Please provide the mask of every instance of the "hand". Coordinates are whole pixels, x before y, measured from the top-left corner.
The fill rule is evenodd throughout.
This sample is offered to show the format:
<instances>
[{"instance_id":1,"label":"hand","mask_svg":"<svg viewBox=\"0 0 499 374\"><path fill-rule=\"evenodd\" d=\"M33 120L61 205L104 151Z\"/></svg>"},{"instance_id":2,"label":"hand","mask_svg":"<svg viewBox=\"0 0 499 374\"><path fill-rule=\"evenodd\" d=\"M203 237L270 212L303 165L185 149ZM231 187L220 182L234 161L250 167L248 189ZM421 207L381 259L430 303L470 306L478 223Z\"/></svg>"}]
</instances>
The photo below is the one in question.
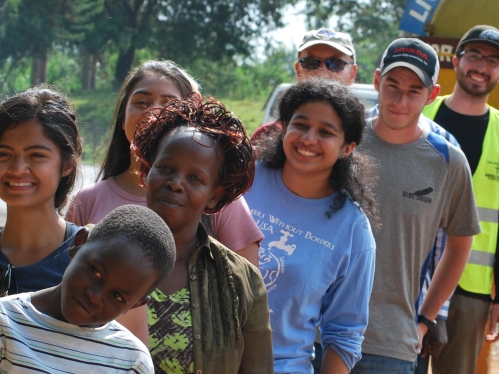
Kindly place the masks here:
<instances>
[{"instance_id":1,"label":"hand","mask_svg":"<svg viewBox=\"0 0 499 374\"><path fill-rule=\"evenodd\" d=\"M418 340L419 340L417 348L417 353L420 354L423 346L423 339L426 334L428 330L428 328L425 324L421 323L417 323Z\"/></svg>"},{"instance_id":2,"label":"hand","mask_svg":"<svg viewBox=\"0 0 499 374\"><path fill-rule=\"evenodd\" d=\"M429 343L429 354L434 358L438 358L441 352L447 343L448 342L448 338L446 326L446 321L442 319L437 318L437 324L435 328L428 334L430 342Z\"/></svg>"},{"instance_id":3,"label":"hand","mask_svg":"<svg viewBox=\"0 0 499 374\"><path fill-rule=\"evenodd\" d=\"M430 349L430 334L426 334L423 339L422 344L422 346L420 354L421 358L425 358L429 353Z\"/></svg>"},{"instance_id":4,"label":"hand","mask_svg":"<svg viewBox=\"0 0 499 374\"><path fill-rule=\"evenodd\" d=\"M497 327L497 323L499 323L499 304L493 304L490 313L490 329L489 334L487 334L485 338L487 342L491 342L491 343L496 341L499 340L499 333Z\"/></svg>"}]
</instances>

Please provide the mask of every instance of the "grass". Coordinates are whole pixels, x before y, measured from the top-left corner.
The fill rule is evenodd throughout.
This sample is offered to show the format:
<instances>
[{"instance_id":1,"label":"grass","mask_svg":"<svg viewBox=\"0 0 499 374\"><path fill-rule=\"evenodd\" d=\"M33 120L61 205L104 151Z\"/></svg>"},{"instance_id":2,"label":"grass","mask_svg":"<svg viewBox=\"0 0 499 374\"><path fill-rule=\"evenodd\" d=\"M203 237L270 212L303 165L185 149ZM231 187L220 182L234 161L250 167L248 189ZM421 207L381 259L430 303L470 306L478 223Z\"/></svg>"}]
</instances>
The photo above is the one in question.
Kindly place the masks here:
<instances>
[{"instance_id":1,"label":"grass","mask_svg":"<svg viewBox=\"0 0 499 374\"><path fill-rule=\"evenodd\" d=\"M84 151L83 158L84 162L93 162L97 150L103 141L108 131L117 97L116 91L108 90L97 90L93 91L83 91L72 94L71 99L75 105L78 113L81 133L84 140ZM218 99L241 120L245 126L250 136L260 124L264 113L263 109L264 99L253 99L236 100L222 98Z\"/></svg>"},{"instance_id":2,"label":"grass","mask_svg":"<svg viewBox=\"0 0 499 374\"><path fill-rule=\"evenodd\" d=\"M116 99L116 93L110 90L96 90L94 91L84 91L72 94L70 97L76 107L79 120L79 126L81 135L84 141L83 156L84 163L93 163L97 150L104 140L109 128L114 110Z\"/></svg>"},{"instance_id":3,"label":"grass","mask_svg":"<svg viewBox=\"0 0 499 374\"><path fill-rule=\"evenodd\" d=\"M234 113L243 123L247 130L248 134L252 134L261 123L264 113L263 106L265 100L253 100L247 99L241 100L219 99L224 103L226 107Z\"/></svg>"}]
</instances>

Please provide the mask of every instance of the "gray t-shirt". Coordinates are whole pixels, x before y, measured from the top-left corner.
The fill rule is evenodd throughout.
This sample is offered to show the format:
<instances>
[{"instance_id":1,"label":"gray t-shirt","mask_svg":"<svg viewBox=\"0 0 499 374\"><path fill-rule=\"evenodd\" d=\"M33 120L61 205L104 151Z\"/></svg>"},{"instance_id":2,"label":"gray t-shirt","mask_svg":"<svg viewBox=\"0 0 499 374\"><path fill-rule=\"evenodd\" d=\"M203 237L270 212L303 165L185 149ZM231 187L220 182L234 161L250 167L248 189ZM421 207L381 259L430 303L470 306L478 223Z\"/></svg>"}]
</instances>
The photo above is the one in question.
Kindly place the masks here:
<instances>
[{"instance_id":1,"label":"gray t-shirt","mask_svg":"<svg viewBox=\"0 0 499 374\"><path fill-rule=\"evenodd\" d=\"M471 236L481 232L474 197L470 170L464 154L441 137L431 132L424 123L420 123L424 130L422 137L411 143L399 145L385 142L376 135L368 120L365 138L359 148L377 159L379 179L375 191L378 199L382 228L374 231L377 249L374 283L371 297L369 322L362 347L363 353L385 356L407 361L414 361L417 355L416 304L420 290L420 276L423 265L432 248L439 227L451 236Z\"/></svg>"}]
</instances>

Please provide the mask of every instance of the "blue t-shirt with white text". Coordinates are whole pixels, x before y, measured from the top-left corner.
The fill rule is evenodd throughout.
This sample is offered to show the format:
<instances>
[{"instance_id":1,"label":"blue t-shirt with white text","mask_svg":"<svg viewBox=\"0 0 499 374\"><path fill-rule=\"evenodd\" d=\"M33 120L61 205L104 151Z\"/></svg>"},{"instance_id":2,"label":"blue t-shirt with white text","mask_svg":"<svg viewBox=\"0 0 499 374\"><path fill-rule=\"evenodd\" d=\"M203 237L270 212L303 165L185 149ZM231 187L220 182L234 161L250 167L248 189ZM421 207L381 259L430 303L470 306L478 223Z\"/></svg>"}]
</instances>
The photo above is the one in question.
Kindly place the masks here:
<instances>
[{"instance_id":1,"label":"blue t-shirt with white text","mask_svg":"<svg viewBox=\"0 0 499 374\"><path fill-rule=\"evenodd\" d=\"M349 369L361 358L361 345L368 318L368 308L373 279L375 258L375 243L368 220L357 204L348 198L343 207L328 218L326 214L336 195L318 199L306 199L293 194L283 183L280 170L268 169L259 163L252 189L245 196L253 217L265 236L259 248L260 269L268 292L273 341L275 373L312 373L313 345L316 333L316 326L320 323L323 349L329 346L338 353Z\"/></svg>"}]
</instances>

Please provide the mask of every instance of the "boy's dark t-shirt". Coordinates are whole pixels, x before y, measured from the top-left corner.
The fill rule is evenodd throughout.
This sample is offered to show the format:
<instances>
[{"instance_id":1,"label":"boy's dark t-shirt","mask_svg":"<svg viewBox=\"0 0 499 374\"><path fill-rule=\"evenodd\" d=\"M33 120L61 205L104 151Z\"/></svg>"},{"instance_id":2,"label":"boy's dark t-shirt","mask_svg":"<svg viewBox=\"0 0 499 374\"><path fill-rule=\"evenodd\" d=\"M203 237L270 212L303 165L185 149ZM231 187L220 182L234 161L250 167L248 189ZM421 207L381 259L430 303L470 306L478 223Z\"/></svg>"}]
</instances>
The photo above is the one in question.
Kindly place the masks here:
<instances>
[{"instance_id":1,"label":"boy's dark t-shirt","mask_svg":"<svg viewBox=\"0 0 499 374\"><path fill-rule=\"evenodd\" d=\"M68 234L65 241L54 251L40 261L31 265L12 268L11 284L9 290L9 295L20 293L36 291L58 285L62 280L63 275L70 261L68 250L74 236L80 227L72 223L68 223ZM2 274L10 262L6 256L0 250L0 274Z\"/></svg>"},{"instance_id":2,"label":"boy's dark t-shirt","mask_svg":"<svg viewBox=\"0 0 499 374\"><path fill-rule=\"evenodd\" d=\"M458 113L452 110L443 102L436 115L434 121L455 137L459 143L463 152L468 160L472 174L475 173L482 151L483 143L489 120L489 111L482 115L478 116L471 116Z\"/></svg>"}]
</instances>

